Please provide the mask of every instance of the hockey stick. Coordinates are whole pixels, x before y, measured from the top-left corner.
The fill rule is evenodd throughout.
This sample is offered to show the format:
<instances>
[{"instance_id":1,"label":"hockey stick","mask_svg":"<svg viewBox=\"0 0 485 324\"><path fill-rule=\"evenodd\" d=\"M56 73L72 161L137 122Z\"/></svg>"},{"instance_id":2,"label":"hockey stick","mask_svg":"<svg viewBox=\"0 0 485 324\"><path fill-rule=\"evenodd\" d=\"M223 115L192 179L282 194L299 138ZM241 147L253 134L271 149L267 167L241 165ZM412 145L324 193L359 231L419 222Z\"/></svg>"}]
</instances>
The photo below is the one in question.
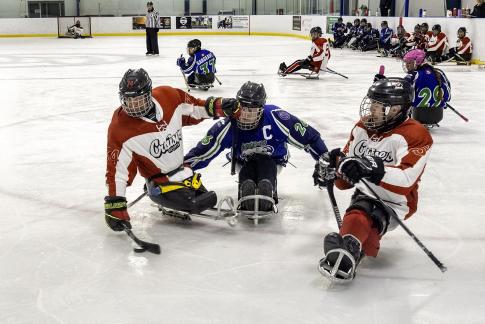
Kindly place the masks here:
<instances>
[{"instance_id":1,"label":"hockey stick","mask_svg":"<svg viewBox=\"0 0 485 324\"><path fill-rule=\"evenodd\" d=\"M216 79L220 86L221 84L222 86L222 83L216 75L214 74L215 79Z\"/></svg>"},{"instance_id":2,"label":"hockey stick","mask_svg":"<svg viewBox=\"0 0 485 324\"><path fill-rule=\"evenodd\" d=\"M346 79L348 79L348 77L331 69L327 67L324 69L320 69L321 71L328 72L333 74L338 75Z\"/></svg>"},{"instance_id":3,"label":"hockey stick","mask_svg":"<svg viewBox=\"0 0 485 324\"><path fill-rule=\"evenodd\" d=\"M160 246L158 244L146 242L137 238L128 226L124 223L122 223L123 227L123 229L127 234L134 242L140 246L140 248L135 248L134 251L138 253L141 253L147 251L156 254L160 254L161 252ZM141 195L127 205L128 209L134 205L144 197L148 194L147 190L145 190Z\"/></svg>"},{"instance_id":4,"label":"hockey stick","mask_svg":"<svg viewBox=\"0 0 485 324\"><path fill-rule=\"evenodd\" d=\"M442 263L434 256L432 252L427 249L426 247L416 236L394 213L389 213L392 218L403 228L406 232L418 245L443 273L447 270L446 266ZM369 185L366 180L362 179L360 180L381 204L385 205L383 201Z\"/></svg>"},{"instance_id":5,"label":"hockey stick","mask_svg":"<svg viewBox=\"0 0 485 324\"><path fill-rule=\"evenodd\" d=\"M449 108L460 117L466 122L470 121L469 120L469 119L464 116L460 113L454 108L450 105L451 104L446 103L446 106Z\"/></svg>"},{"instance_id":6,"label":"hockey stick","mask_svg":"<svg viewBox=\"0 0 485 324\"><path fill-rule=\"evenodd\" d=\"M185 83L188 91L189 93L190 91L191 90L186 76L181 67L180 66L180 70L183 76L184 80ZM182 53L180 56L181 57L183 57Z\"/></svg>"},{"instance_id":7,"label":"hockey stick","mask_svg":"<svg viewBox=\"0 0 485 324\"><path fill-rule=\"evenodd\" d=\"M339 230L340 229L342 225L342 220L340 212L334 194L334 189L333 191L334 185L334 180L332 180L327 182L327 190L330 201L332 205L332 207Z\"/></svg>"},{"instance_id":8,"label":"hockey stick","mask_svg":"<svg viewBox=\"0 0 485 324\"><path fill-rule=\"evenodd\" d=\"M156 254L160 254L161 250L159 245L154 243L151 243L141 240L137 237L134 234L128 226L124 223L122 223L124 228L123 227L124 230L127 234L136 244L140 246L140 248L135 248L134 251L138 253L141 253L147 251Z\"/></svg>"},{"instance_id":9,"label":"hockey stick","mask_svg":"<svg viewBox=\"0 0 485 324\"><path fill-rule=\"evenodd\" d=\"M127 208L129 208L136 204L139 201L144 197L147 195L147 191L144 191L142 194L133 201L128 204L127 203Z\"/></svg>"},{"instance_id":10,"label":"hockey stick","mask_svg":"<svg viewBox=\"0 0 485 324\"><path fill-rule=\"evenodd\" d=\"M235 175L236 163L236 149L238 137L236 136L238 135L235 123L236 123L232 117L231 119L231 127L233 132L232 135L232 139L231 158L231 175Z\"/></svg>"}]
</instances>

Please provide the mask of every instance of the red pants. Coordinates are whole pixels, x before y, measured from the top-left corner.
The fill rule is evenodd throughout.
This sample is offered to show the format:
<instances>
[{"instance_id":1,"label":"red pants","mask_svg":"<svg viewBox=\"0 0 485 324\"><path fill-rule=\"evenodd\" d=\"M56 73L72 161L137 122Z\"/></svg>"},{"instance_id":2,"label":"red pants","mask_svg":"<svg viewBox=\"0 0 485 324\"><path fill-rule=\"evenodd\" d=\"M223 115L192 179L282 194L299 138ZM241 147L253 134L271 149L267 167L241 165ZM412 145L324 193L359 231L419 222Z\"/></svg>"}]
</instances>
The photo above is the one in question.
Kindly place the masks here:
<instances>
[{"instance_id":1,"label":"red pants","mask_svg":"<svg viewBox=\"0 0 485 324\"><path fill-rule=\"evenodd\" d=\"M354 209L347 212L346 213L343 219L343 223L340 229L340 235L342 236L350 234L357 238L362 244L362 249L366 256L377 256L379 250L381 237L378 233L377 229L372 227L373 221L363 210Z\"/></svg>"}]
</instances>

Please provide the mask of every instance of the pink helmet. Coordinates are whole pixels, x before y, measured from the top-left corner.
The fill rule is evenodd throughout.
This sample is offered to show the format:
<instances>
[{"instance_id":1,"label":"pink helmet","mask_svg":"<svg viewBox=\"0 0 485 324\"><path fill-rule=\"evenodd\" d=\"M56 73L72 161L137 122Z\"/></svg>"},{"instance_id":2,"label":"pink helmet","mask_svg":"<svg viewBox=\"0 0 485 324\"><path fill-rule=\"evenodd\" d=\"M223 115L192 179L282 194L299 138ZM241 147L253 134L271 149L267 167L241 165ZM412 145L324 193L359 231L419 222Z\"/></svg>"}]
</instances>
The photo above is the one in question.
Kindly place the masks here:
<instances>
[{"instance_id":1,"label":"pink helmet","mask_svg":"<svg viewBox=\"0 0 485 324\"><path fill-rule=\"evenodd\" d=\"M405 62L409 62L414 61L416 65L417 66L421 65L424 63L426 54L425 53L423 50L419 49L415 49L408 52L404 55L403 60Z\"/></svg>"}]
</instances>

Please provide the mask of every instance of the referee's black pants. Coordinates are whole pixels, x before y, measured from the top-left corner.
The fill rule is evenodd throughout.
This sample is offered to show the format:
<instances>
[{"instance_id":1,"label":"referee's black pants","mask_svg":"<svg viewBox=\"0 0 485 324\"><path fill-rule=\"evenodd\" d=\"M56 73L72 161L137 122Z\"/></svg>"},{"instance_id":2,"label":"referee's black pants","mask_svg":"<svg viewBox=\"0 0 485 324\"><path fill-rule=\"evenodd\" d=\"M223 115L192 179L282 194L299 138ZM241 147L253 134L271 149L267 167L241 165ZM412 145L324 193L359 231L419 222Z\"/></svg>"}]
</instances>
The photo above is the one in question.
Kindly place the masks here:
<instances>
[{"instance_id":1,"label":"referee's black pants","mask_svg":"<svg viewBox=\"0 0 485 324\"><path fill-rule=\"evenodd\" d=\"M159 54L158 41L158 29L156 28L146 28L146 38L147 54Z\"/></svg>"}]
</instances>

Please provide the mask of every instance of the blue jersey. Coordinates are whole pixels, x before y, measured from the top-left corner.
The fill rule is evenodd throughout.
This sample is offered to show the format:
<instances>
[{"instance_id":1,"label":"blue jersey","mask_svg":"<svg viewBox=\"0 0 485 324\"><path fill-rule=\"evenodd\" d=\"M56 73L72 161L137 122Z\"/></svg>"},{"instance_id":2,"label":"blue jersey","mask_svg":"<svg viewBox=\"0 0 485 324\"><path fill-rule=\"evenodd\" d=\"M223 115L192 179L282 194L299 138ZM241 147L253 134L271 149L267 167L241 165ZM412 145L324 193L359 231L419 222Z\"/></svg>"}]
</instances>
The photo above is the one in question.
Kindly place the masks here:
<instances>
[{"instance_id":1,"label":"blue jersey","mask_svg":"<svg viewBox=\"0 0 485 324\"><path fill-rule=\"evenodd\" d=\"M347 30L345 23L335 22L332 27L332 31L334 35L342 36Z\"/></svg>"},{"instance_id":2,"label":"blue jersey","mask_svg":"<svg viewBox=\"0 0 485 324\"><path fill-rule=\"evenodd\" d=\"M233 140L236 142L235 149L235 156L238 161L243 163L249 159L255 154L267 155L272 157L277 164L284 165L287 163L289 156L287 145L289 143L298 148L303 149L309 153L316 161L323 153L327 152L327 148L318 131L284 110L274 105L265 105L259 126L251 130L242 130L238 128L236 122L227 118L218 122L211 127L204 138L193 148L189 152L184 159L184 163L189 163L193 169L200 169L205 167L217 156L226 149L232 148Z\"/></svg>"},{"instance_id":3,"label":"blue jersey","mask_svg":"<svg viewBox=\"0 0 485 324\"><path fill-rule=\"evenodd\" d=\"M413 104L414 107L446 107L446 103L451 100L451 88L450 83L443 71L437 69L433 69L439 74L441 81L442 96L440 101L439 92L440 87L432 67L425 65L405 76L405 79L412 83L415 89L415 98Z\"/></svg>"},{"instance_id":4,"label":"blue jersey","mask_svg":"<svg viewBox=\"0 0 485 324\"><path fill-rule=\"evenodd\" d=\"M382 28L380 32L380 44L390 44L390 40L393 34L393 30L391 28L387 27L386 28Z\"/></svg>"},{"instance_id":5,"label":"blue jersey","mask_svg":"<svg viewBox=\"0 0 485 324\"><path fill-rule=\"evenodd\" d=\"M197 74L201 74L216 73L216 69L215 65L216 63L216 59L215 55L211 52L205 49L201 49L195 53L188 60L185 64L181 64L182 71L186 74L191 74L195 72Z\"/></svg>"}]
</instances>

